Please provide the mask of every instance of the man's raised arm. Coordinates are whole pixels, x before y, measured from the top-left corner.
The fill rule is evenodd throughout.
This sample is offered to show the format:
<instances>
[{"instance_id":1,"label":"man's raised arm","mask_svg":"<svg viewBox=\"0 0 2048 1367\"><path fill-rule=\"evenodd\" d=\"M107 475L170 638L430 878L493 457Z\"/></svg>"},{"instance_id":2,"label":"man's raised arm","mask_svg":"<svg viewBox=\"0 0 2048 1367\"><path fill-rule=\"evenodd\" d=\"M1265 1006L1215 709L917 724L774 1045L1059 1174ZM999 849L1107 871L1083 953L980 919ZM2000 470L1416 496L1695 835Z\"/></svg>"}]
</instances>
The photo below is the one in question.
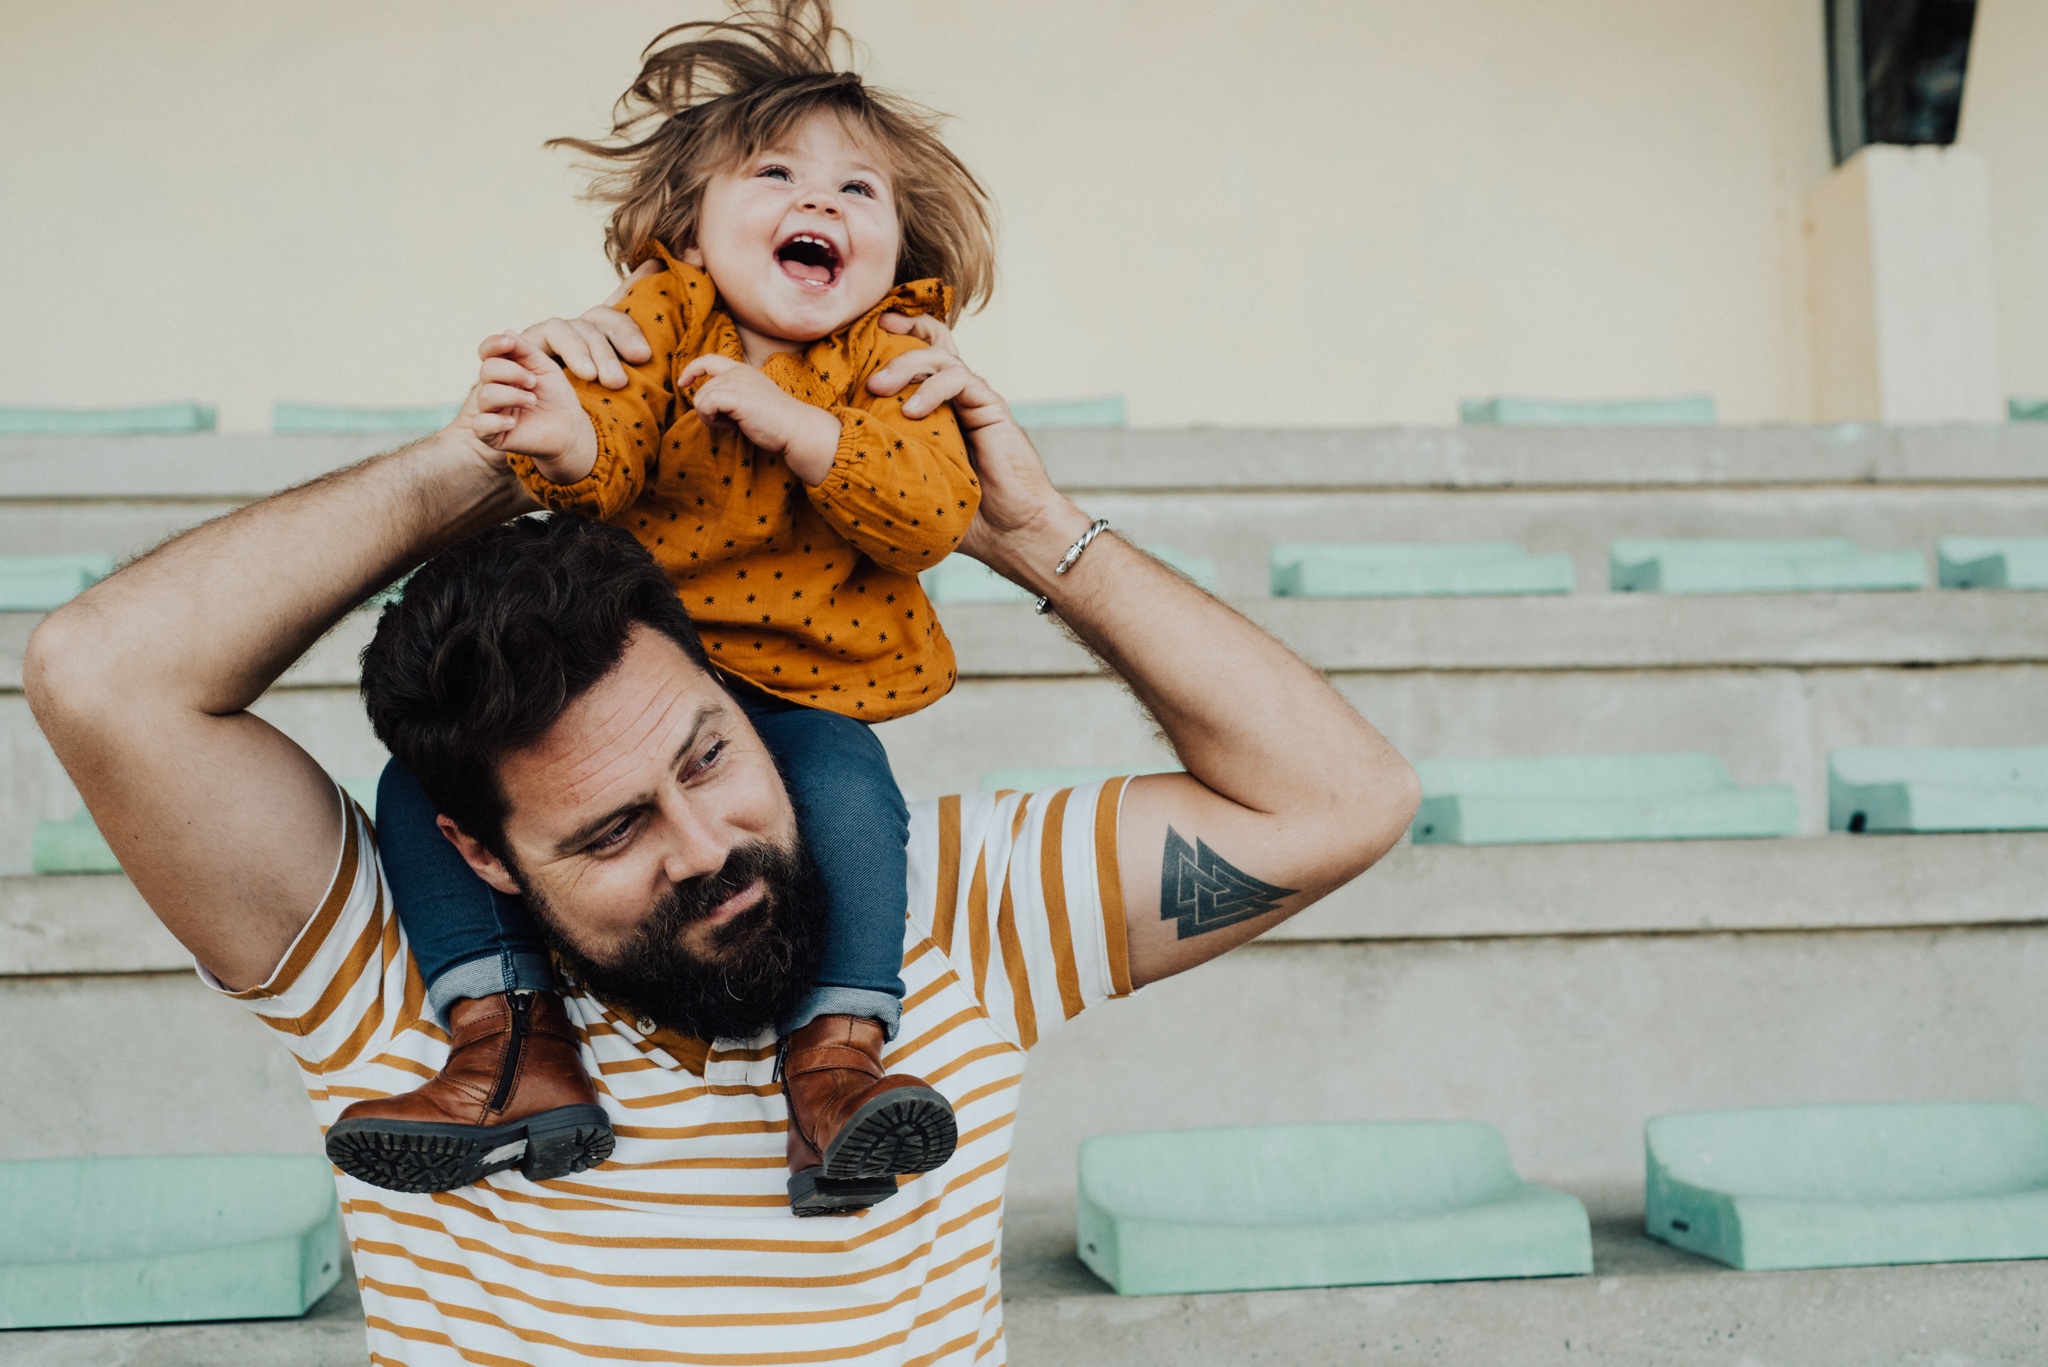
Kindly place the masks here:
<instances>
[{"instance_id":1,"label":"man's raised arm","mask_svg":"<svg viewBox=\"0 0 2048 1367\"><path fill-rule=\"evenodd\" d=\"M1109 532L1097 537L1062 576L1054 569L1091 524L1087 514L1051 486L1039 459L997 395L959 363L943 325L916 318L892 324L933 344L875 377L881 388L928 376L920 398L950 398L970 441L984 489L980 511L961 549L1049 601L1064 624L1124 679L1163 730L1187 774L1133 779L1122 801L1119 844L1132 978L1139 985L1186 970L1253 938L1369 868L1399 840L1419 804L1419 784L1413 769L1315 670L1242 616Z\"/></svg>"},{"instance_id":2,"label":"man's raised arm","mask_svg":"<svg viewBox=\"0 0 2048 1367\"><path fill-rule=\"evenodd\" d=\"M338 859L343 826L334 784L298 745L247 710L277 678L347 612L444 544L530 507L498 456L457 426L403 449L270 498L183 534L87 591L46 619L29 641L23 683L34 714L128 875L165 925L226 985L240 989L264 980L317 908Z\"/></svg>"}]
</instances>

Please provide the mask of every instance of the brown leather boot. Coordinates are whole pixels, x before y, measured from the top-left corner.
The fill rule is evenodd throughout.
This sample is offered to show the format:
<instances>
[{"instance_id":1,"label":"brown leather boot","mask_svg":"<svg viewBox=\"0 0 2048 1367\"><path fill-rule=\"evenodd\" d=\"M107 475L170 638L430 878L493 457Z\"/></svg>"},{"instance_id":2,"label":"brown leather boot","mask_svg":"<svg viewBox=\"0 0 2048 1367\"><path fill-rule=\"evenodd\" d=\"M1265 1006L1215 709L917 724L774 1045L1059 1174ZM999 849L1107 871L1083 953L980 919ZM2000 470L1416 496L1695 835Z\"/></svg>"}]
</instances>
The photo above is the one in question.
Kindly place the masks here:
<instances>
[{"instance_id":1,"label":"brown leather boot","mask_svg":"<svg viewBox=\"0 0 2048 1367\"><path fill-rule=\"evenodd\" d=\"M909 1075L885 1075L881 1059L886 1034L881 1023L860 1016L821 1015L785 1038L780 1068L789 1114L787 1149L791 1209L798 1217L863 1210L895 1193L897 1176L934 1170L950 1159L958 1139L951 1103L920 1079Z\"/></svg>"},{"instance_id":2,"label":"brown leather boot","mask_svg":"<svg viewBox=\"0 0 2048 1367\"><path fill-rule=\"evenodd\" d=\"M452 1190L516 1165L530 1180L543 1181L581 1171L607 1159L615 1146L613 1133L577 1053L578 1037L555 993L529 992L459 1000L450 1010L450 1055L437 1077L411 1093L351 1104L326 1134L329 1161L354 1178L390 1190L412 1193Z\"/></svg>"}]
</instances>

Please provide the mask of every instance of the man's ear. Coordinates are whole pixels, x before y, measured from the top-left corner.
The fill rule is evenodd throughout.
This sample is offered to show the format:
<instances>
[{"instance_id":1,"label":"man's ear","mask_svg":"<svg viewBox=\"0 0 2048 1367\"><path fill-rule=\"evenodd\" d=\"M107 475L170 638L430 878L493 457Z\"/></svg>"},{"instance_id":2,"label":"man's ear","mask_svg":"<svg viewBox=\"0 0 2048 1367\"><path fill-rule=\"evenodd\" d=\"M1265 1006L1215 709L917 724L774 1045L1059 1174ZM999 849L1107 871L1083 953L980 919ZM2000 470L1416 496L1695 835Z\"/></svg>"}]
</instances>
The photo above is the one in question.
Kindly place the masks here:
<instances>
[{"instance_id":1,"label":"man's ear","mask_svg":"<svg viewBox=\"0 0 2048 1367\"><path fill-rule=\"evenodd\" d=\"M465 833L447 815L437 815L437 823L441 831L480 878L493 888L510 896L521 896L521 890L501 860L480 843Z\"/></svg>"}]
</instances>

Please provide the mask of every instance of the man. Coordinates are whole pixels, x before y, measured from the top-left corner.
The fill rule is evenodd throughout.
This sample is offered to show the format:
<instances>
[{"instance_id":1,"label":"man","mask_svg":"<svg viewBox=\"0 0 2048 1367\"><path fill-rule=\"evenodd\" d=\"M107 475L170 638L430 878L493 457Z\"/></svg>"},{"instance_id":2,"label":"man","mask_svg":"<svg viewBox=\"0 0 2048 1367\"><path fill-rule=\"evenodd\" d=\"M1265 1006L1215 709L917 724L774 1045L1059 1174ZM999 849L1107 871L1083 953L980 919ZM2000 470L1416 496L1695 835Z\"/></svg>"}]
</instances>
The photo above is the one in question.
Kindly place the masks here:
<instances>
[{"instance_id":1,"label":"man","mask_svg":"<svg viewBox=\"0 0 2048 1367\"><path fill-rule=\"evenodd\" d=\"M132 880L213 983L281 1032L324 1124L350 1101L409 1089L448 1059L381 885L373 832L309 756L247 708L342 615L424 558L438 556L408 587L407 606L473 632L453 655L418 631L413 661L396 637L367 681L373 713L449 669L497 672L474 802L447 820L450 838L480 873L527 892L573 979L562 1046L579 1048L619 1142L610 1162L571 1178L535 1184L512 1170L466 1189L411 1197L339 1179L376 1360L412 1363L570 1361L1001 1361L998 1239L1005 1166L1025 1050L1088 1006L1191 968L1256 936L1369 867L1399 838L1418 800L1413 771L1315 672L1247 621L1108 532L1055 489L1001 400L959 362L941 325L909 324L934 345L875 377L932 405L949 398L970 437L985 496L964 550L1034 593L1129 685L1173 745L1187 771L1045 793L951 796L913 810L903 1025L888 1061L942 1090L960 1117L956 1156L863 1216L802 1223L790 1217L782 1180L786 1115L770 1029L704 1041L661 1024L672 1001L750 1027L806 960L802 848L789 800L756 736L675 618L620 589L649 564L612 529L524 523L466 541L523 510L501 458L458 422L435 436L197 528L103 582L49 619L30 642L24 683L38 718ZM566 325L550 346L601 375L610 354L585 324Z\"/></svg>"}]
</instances>

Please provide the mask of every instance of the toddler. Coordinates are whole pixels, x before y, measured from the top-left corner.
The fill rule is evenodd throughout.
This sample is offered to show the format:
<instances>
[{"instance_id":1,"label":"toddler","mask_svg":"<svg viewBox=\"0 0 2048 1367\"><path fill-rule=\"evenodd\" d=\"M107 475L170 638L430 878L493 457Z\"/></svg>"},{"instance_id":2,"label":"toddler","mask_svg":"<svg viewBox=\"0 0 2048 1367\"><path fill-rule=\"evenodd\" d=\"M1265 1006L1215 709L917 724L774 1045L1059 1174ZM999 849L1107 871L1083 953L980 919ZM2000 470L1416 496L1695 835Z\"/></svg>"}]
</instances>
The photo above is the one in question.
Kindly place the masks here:
<instances>
[{"instance_id":1,"label":"toddler","mask_svg":"<svg viewBox=\"0 0 2048 1367\"><path fill-rule=\"evenodd\" d=\"M782 1025L791 1208L800 1215L862 1209L894 1193L897 1174L930 1171L951 1156L956 1131L949 1103L917 1078L884 1075L879 1055L900 1019L908 815L871 723L908 715L945 695L955 678L953 654L916 576L956 547L978 509L979 489L950 408L916 420L865 387L875 370L922 343L879 326L888 311L953 319L990 292L993 252L985 192L934 134L935 118L836 69L830 0L767 0L723 22L679 25L651 44L607 144L561 140L612 164L599 193L614 203L607 252L633 278L623 303L654 352L616 392L572 379L539 350L511 335L486 344L474 430L505 452L522 484L554 514L604 519L630 531L668 571L713 660L782 770L827 892L827 941L811 995ZM536 1181L581 1170L609 1156L613 1138L582 1068L545 954L520 901L491 891L435 829L435 809L408 774L393 764L379 786L380 840L398 911L452 1048L442 1075L410 1095L352 1105L329 1132L329 1155L357 1178L404 1191L446 1190L515 1164Z\"/></svg>"}]
</instances>

